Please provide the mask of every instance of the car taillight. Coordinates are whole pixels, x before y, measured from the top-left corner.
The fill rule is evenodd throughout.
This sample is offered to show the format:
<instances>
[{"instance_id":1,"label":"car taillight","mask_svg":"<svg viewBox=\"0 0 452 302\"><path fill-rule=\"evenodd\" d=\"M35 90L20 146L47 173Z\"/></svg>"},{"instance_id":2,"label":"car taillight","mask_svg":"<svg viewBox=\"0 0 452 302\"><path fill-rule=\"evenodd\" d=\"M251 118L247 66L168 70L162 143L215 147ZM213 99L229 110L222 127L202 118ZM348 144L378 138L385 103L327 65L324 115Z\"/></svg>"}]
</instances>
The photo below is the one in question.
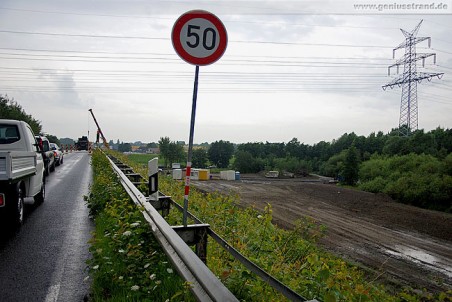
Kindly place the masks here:
<instances>
[{"instance_id":1,"label":"car taillight","mask_svg":"<svg viewBox=\"0 0 452 302\"><path fill-rule=\"evenodd\" d=\"M55 151L53 151L55 158L57 156L57 152Z\"/></svg>"},{"instance_id":2,"label":"car taillight","mask_svg":"<svg viewBox=\"0 0 452 302\"><path fill-rule=\"evenodd\" d=\"M2 193L0 193L0 207L3 207L5 204L5 195Z\"/></svg>"}]
</instances>

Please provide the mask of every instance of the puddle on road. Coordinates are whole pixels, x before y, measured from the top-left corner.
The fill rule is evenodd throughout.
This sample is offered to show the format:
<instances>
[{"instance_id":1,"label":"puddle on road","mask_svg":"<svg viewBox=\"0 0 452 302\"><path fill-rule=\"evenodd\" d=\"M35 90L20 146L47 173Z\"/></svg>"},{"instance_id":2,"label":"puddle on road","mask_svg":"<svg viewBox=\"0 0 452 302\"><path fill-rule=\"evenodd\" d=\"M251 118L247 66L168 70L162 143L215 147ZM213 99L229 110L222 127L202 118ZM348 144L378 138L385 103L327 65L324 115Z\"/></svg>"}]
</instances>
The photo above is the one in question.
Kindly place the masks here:
<instances>
[{"instance_id":1,"label":"puddle on road","mask_svg":"<svg viewBox=\"0 0 452 302\"><path fill-rule=\"evenodd\" d=\"M393 248L396 250L385 250L386 253L391 255L411 261L424 266L428 265L427 266L444 274L451 278L452 278L452 266L447 265L436 257L424 251L418 249L414 249L404 246L399 246L397 245Z\"/></svg>"}]
</instances>

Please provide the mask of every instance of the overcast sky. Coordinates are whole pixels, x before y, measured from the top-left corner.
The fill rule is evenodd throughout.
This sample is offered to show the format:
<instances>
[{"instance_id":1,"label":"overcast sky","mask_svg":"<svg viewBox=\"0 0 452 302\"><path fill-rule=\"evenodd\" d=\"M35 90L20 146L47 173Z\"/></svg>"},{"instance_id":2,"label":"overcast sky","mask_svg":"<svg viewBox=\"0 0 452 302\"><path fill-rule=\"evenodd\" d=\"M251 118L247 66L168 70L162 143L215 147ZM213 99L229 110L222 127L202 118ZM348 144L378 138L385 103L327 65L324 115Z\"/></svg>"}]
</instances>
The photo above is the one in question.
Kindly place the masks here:
<instances>
[{"instance_id":1,"label":"overcast sky","mask_svg":"<svg viewBox=\"0 0 452 302\"><path fill-rule=\"evenodd\" d=\"M173 140L188 142L195 67L180 59L172 47L171 31L176 19L190 9L204 9L218 15L227 29L228 45L223 57L212 65L200 67L194 143L228 140L235 143L252 142L287 142L296 137L301 142L313 144L323 140L330 141L350 132L366 136L373 132L388 132L399 124L401 87L383 91L382 87L398 75L395 67L388 77L388 66L404 55L404 49L397 50L393 59L393 49L406 40L399 28L412 31L423 18L418 37L432 37L430 50L426 40L416 45L418 53L436 53L436 66L432 57L426 59L424 69L418 61L418 72L444 72L442 79L435 78L418 84L419 128L429 131L437 127L452 128L452 0L442 1L442 9L425 9L401 8L397 10L359 8L356 4L384 4L390 2L360 1L222 1L79 0L75 1L49 0L0 0L0 94L13 98L30 114L42 122L44 131L59 137L77 138L89 132L91 141L95 139L96 128L88 109L92 108L107 140L157 142L160 137L168 136ZM405 3L431 4L432 1L410 1Z\"/></svg>"}]
</instances>

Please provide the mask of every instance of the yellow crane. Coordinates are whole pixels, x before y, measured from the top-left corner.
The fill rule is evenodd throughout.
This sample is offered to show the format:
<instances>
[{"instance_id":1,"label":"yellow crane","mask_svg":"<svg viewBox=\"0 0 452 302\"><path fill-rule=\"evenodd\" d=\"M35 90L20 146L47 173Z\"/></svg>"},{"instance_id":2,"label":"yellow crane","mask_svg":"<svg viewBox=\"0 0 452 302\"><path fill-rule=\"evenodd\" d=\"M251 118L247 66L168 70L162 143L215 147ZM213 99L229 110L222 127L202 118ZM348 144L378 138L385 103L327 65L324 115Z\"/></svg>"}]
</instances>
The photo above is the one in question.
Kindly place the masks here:
<instances>
[{"instance_id":1,"label":"yellow crane","mask_svg":"<svg viewBox=\"0 0 452 302\"><path fill-rule=\"evenodd\" d=\"M89 109L90 112L93 118L98 129L97 135L97 139L96 142L100 141L99 140L98 134L99 136L99 133L103 141L103 145L108 149L109 149L109 145L106 140L100 127L95 117L92 109Z\"/></svg>"}]
</instances>

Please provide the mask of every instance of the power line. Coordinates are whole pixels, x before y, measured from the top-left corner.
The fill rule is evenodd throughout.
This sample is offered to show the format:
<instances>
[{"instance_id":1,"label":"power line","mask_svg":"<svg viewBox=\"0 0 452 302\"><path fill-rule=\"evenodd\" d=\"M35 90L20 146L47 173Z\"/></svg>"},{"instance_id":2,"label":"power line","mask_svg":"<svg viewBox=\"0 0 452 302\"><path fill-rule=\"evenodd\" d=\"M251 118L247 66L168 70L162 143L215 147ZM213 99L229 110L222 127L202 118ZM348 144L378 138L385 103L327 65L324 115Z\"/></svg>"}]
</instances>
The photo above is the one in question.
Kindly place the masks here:
<instances>
[{"instance_id":1,"label":"power line","mask_svg":"<svg viewBox=\"0 0 452 302\"><path fill-rule=\"evenodd\" d=\"M180 63L180 59L176 58L165 58L161 57L155 58L147 57L149 58L113 57L102 57L106 59L109 58L117 60L99 60L103 58L101 57L66 56L38 55L31 54L27 55L19 54L5 54L8 55L13 56L13 58L0 56L0 59L15 60L53 61L73 62L102 63L124 63L128 64L133 63L161 63L161 61L171 61ZM280 60L262 60L240 59L230 59L224 58L221 63L259 63L257 64L266 63L279 64L283 66L297 64L327 64L326 67L335 66L345 66L362 65L362 62L337 62L315 61L298 61L286 60L288 61ZM368 65L377 66L387 66L385 63L368 63Z\"/></svg>"},{"instance_id":2,"label":"power line","mask_svg":"<svg viewBox=\"0 0 452 302\"><path fill-rule=\"evenodd\" d=\"M168 41L171 38L159 37L130 36L99 35L87 34L77 34L59 33L37 32L22 31L4 30L0 30L0 33L20 34L33 35L57 36L68 37L102 38L123 39L132 39L155 40L164 40ZM253 41L233 40L229 40L229 42L241 43L252 44L263 44L286 45L315 46L338 47L366 48L391 48L390 46L378 45L363 45L341 44L317 43L293 42L287 42L265 41Z\"/></svg>"},{"instance_id":3,"label":"power line","mask_svg":"<svg viewBox=\"0 0 452 302\"><path fill-rule=\"evenodd\" d=\"M20 31L4 30L0 30L0 33L24 34L29 35L38 35L53 36L74 37L96 38L102 38L123 39L134 39L155 40L169 40L169 38L157 37L132 36L125 36L103 35L83 34L79 34L57 33L52 33L36 32Z\"/></svg>"},{"instance_id":4,"label":"power line","mask_svg":"<svg viewBox=\"0 0 452 302\"><path fill-rule=\"evenodd\" d=\"M3 7L0 7L0 9L5 10L20 12L27 12L45 14L50 14L71 15L82 16L105 17L121 18L140 19L146 19L169 20L173 20L173 18L165 17L146 16L136 15L128 15L106 14L100 14L86 13L76 12L54 11L23 9ZM308 27L316 27L339 28L344 28L367 29L374 29L377 27L371 26L360 26L340 25L308 24L304 23L284 22L268 22L267 20L266 24L286 25ZM257 24L262 24L262 21L255 21L229 20L227 19L223 22L232 23ZM390 27L379 27L379 29L392 30L396 28Z\"/></svg>"},{"instance_id":5,"label":"power line","mask_svg":"<svg viewBox=\"0 0 452 302\"><path fill-rule=\"evenodd\" d=\"M166 53L144 52L137 53L99 52L87 51L65 50L32 49L16 48L10 48L0 47L0 50L10 50L17 51L30 52L61 53L75 53L79 55L65 56L60 54L46 55L39 54L39 56L51 56L74 57L99 58L130 58L134 59L137 57L129 57L135 55L144 55L167 56L177 56L173 53ZM340 60L369 60L373 61L378 60L390 61L390 59L377 57L342 57L298 56L285 56L263 55L228 55L228 57L243 57L260 58L293 59L317 59ZM27 54L7 53L3 52L3 54L14 55L31 55L38 56L38 54ZM83 56L82 56L79 54L100 54L104 56ZM115 56L105 56L106 55L117 55ZM116 57L118 56L126 56L124 57ZM141 57L144 59L147 57Z\"/></svg>"},{"instance_id":6,"label":"power line","mask_svg":"<svg viewBox=\"0 0 452 302\"><path fill-rule=\"evenodd\" d=\"M5 10L15 11L22 12L28 12L37 13L50 14L71 15L84 16L105 17L125 18L129 18L156 19L164 19L166 20L171 18L156 17L152 16L126 15L102 14L83 13L58 11L56 11L36 10L28 9L22 9L14 8L0 7L0 9Z\"/></svg>"},{"instance_id":7,"label":"power line","mask_svg":"<svg viewBox=\"0 0 452 302\"><path fill-rule=\"evenodd\" d=\"M54 33L36 32L21 31L5 30L0 30L0 33L20 34L33 35L55 36L68 37L98 38L125 39L155 40L167 41L171 38L161 37L155 37L133 36L123 36L105 35L83 34ZM279 45L307 46L311 47L315 46L332 47L338 47L361 48L380 48L389 49L393 47L382 45L360 45L346 44L324 43L291 42L265 41L254 41L250 40L246 41L242 40L229 40L230 43L258 44ZM452 54L452 53L444 50L436 49L434 50L448 54Z\"/></svg>"}]
</instances>

